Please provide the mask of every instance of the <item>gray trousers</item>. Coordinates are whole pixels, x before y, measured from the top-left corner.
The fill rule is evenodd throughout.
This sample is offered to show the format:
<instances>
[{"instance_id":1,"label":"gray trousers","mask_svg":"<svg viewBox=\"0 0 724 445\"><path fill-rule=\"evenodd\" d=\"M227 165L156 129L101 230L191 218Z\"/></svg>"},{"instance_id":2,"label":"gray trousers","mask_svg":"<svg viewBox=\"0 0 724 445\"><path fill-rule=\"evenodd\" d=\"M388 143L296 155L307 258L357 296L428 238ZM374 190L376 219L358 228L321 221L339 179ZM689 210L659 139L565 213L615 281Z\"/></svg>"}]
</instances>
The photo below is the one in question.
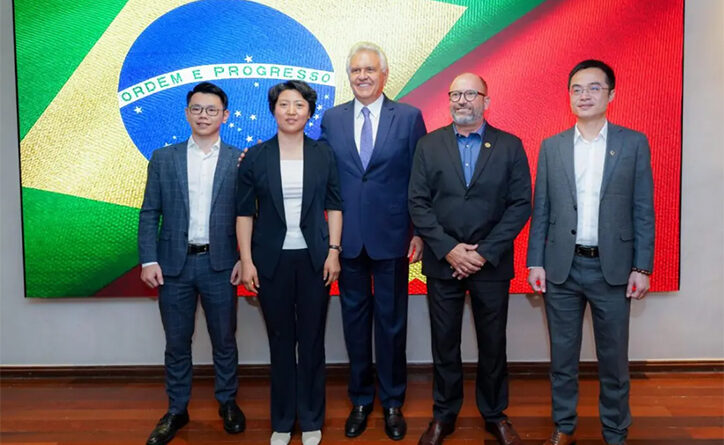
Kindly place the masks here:
<instances>
[{"instance_id":1,"label":"gray trousers","mask_svg":"<svg viewBox=\"0 0 724 445\"><path fill-rule=\"evenodd\" d=\"M592 316L600 385L599 400L599 412L605 441L611 445L625 441L630 422L629 395L630 382L628 368L628 354L630 299L625 296L626 286L611 286L604 279L598 258L575 256L569 276L565 282L558 285L547 281L547 292L544 297L550 338L551 354L552 416L557 429L567 434L573 434L577 423L578 381L578 369L582 337L582 326L586 305L590 304Z\"/></svg>"}]
</instances>

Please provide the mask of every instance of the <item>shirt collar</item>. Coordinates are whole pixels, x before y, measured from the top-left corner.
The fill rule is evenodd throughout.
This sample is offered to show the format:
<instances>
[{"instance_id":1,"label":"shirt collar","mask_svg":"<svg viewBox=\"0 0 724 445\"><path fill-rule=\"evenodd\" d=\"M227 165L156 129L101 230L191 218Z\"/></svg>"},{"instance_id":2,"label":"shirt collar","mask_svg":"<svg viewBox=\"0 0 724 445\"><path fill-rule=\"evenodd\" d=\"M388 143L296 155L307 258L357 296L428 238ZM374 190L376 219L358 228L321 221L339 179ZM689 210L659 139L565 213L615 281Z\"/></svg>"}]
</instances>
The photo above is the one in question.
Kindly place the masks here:
<instances>
[{"instance_id":1,"label":"shirt collar","mask_svg":"<svg viewBox=\"0 0 724 445\"><path fill-rule=\"evenodd\" d=\"M480 127L476 130L475 131L470 133L467 137L469 137L474 134L477 134L482 138L486 124L486 121L484 120ZM456 136L461 138L466 137L459 133L456 124L453 123L453 128L456 135Z\"/></svg>"},{"instance_id":2,"label":"shirt collar","mask_svg":"<svg viewBox=\"0 0 724 445\"><path fill-rule=\"evenodd\" d=\"M370 111L371 115L378 118L380 115L385 96L382 93L375 101L367 106ZM354 101L354 116L359 118L362 108L366 106L364 105L355 98Z\"/></svg>"},{"instance_id":3,"label":"shirt collar","mask_svg":"<svg viewBox=\"0 0 724 445\"><path fill-rule=\"evenodd\" d=\"M193 138L193 136L190 136L187 143L187 149L190 150L194 150L200 153L203 153L198 145ZM211 152L216 152L220 149L220 145L221 141L219 137L212 145L211 148Z\"/></svg>"},{"instance_id":4,"label":"shirt collar","mask_svg":"<svg viewBox=\"0 0 724 445\"><path fill-rule=\"evenodd\" d=\"M594 141L600 137L604 142L607 140L608 124L607 119L599 132ZM577 123L574 127L574 143L581 141L585 141L581 133L578 128Z\"/></svg>"}]
</instances>

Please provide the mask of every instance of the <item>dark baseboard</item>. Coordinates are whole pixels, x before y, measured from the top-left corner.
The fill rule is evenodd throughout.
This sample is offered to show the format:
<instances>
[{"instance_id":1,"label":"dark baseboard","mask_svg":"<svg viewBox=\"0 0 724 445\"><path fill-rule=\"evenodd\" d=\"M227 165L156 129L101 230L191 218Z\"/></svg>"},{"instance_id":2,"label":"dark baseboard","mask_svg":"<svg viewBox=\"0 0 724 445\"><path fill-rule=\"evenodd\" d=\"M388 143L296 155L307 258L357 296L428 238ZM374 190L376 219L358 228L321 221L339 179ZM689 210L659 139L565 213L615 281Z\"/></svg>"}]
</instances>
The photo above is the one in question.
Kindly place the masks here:
<instances>
[{"instance_id":1,"label":"dark baseboard","mask_svg":"<svg viewBox=\"0 0 724 445\"><path fill-rule=\"evenodd\" d=\"M140 365L138 366L0 366L0 380L11 380L16 381L40 379L58 379L78 381L117 380L132 381L163 381L164 369L162 365ZM632 377L643 378L652 373L661 374L724 373L724 360L699 360L693 361L671 360L669 361L632 361L629 366ZM549 362L511 362L507 367L512 378L548 378ZM267 379L269 375L269 364L239 365L239 375L241 379ZM408 375L411 380L430 380L432 376L432 364L408 364ZM347 364L328 364L326 368L328 378L346 378L349 369ZM587 361L580 364L579 375L583 378L595 378L597 374L597 362ZM213 365L194 365L194 379L204 379L213 378ZM465 363L463 367L466 378L475 378L476 363Z\"/></svg>"}]
</instances>

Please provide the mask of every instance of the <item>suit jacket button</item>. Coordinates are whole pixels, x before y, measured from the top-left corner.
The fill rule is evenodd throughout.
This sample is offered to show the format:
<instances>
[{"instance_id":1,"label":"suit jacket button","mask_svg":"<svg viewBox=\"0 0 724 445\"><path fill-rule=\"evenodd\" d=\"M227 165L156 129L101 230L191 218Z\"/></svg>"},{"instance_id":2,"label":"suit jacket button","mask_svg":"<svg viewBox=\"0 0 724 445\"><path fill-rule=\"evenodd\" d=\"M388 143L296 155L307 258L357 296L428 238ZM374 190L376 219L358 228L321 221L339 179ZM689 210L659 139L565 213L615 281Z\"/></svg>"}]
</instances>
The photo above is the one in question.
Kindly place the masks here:
<instances>
[{"instance_id":1,"label":"suit jacket button","mask_svg":"<svg viewBox=\"0 0 724 445\"><path fill-rule=\"evenodd\" d=\"M572 229L571 232L572 235L576 235L576 230L574 229Z\"/></svg>"},{"instance_id":2,"label":"suit jacket button","mask_svg":"<svg viewBox=\"0 0 724 445\"><path fill-rule=\"evenodd\" d=\"M574 211L577 211L577 205L574 205L573 207Z\"/></svg>"},{"instance_id":3,"label":"suit jacket button","mask_svg":"<svg viewBox=\"0 0 724 445\"><path fill-rule=\"evenodd\" d=\"M366 182L367 181L367 177L365 176L362 177L362 182Z\"/></svg>"}]
</instances>

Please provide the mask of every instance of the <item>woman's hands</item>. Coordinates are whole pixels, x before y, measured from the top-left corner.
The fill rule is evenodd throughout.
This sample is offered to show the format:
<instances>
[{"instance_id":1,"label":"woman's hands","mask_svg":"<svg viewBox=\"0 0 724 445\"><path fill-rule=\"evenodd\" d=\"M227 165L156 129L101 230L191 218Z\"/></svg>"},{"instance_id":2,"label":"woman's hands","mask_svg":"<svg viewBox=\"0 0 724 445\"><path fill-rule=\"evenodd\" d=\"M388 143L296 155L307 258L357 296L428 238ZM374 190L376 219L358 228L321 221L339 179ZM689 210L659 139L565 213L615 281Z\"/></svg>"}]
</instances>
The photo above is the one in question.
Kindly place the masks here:
<instances>
[{"instance_id":1,"label":"woman's hands","mask_svg":"<svg viewBox=\"0 0 724 445\"><path fill-rule=\"evenodd\" d=\"M323 269L323 278L325 281L325 286L329 286L338 279L340 274L341 268L339 260L339 251L334 249L329 249L327 258L326 258Z\"/></svg>"},{"instance_id":2,"label":"woman's hands","mask_svg":"<svg viewBox=\"0 0 724 445\"><path fill-rule=\"evenodd\" d=\"M241 260L241 281L245 288L249 291L256 295L260 286L256 267L250 259L248 260Z\"/></svg>"}]
</instances>

